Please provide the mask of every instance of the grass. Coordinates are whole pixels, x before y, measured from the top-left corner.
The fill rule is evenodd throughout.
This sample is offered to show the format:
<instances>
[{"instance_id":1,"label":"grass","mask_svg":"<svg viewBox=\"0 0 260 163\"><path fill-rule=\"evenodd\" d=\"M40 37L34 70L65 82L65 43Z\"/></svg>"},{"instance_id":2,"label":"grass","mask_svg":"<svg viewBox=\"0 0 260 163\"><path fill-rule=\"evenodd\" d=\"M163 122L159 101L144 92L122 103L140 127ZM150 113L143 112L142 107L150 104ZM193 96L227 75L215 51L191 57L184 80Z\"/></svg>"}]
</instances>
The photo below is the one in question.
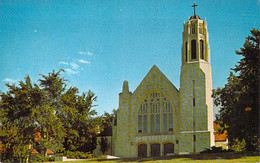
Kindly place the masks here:
<instances>
[{"instance_id":1,"label":"grass","mask_svg":"<svg viewBox=\"0 0 260 163\"><path fill-rule=\"evenodd\" d=\"M259 153L215 153L213 154L201 154L187 155L177 156L167 157L147 158L123 158L111 160L105 159L94 159L77 161L65 162L68 163L117 163L121 162L130 163L139 163L137 162L144 163L174 163L181 162L202 163L209 163L207 162L214 163L232 163L230 162L237 163L251 162L254 163L260 163L260 158ZM58 163L60 162L55 162Z\"/></svg>"}]
</instances>

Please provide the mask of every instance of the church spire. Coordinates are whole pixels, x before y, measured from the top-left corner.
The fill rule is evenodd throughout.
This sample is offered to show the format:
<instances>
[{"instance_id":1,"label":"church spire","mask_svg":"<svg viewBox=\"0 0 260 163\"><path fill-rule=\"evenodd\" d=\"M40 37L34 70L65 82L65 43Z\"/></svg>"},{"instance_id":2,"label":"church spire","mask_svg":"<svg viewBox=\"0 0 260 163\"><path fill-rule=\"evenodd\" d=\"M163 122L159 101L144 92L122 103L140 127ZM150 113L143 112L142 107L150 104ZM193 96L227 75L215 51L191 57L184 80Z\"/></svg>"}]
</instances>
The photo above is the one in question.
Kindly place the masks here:
<instances>
[{"instance_id":1,"label":"church spire","mask_svg":"<svg viewBox=\"0 0 260 163\"><path fill-rule=\"evenodd\" d=\"M123 83L123 91L122 89L123 93L125 93L123 92L129 93L129 90L128 81L125 80Z\"/></svg>"}]
</instances>

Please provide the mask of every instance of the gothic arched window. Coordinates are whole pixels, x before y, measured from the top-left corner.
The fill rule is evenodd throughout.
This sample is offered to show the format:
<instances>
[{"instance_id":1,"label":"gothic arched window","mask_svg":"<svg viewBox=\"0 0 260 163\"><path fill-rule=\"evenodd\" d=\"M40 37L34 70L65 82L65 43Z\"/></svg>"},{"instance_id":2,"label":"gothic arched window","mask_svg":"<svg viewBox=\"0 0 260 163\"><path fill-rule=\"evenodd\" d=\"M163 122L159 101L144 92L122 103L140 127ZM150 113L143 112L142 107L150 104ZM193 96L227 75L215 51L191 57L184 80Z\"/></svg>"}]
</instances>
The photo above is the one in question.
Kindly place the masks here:
<instances>
[{"instance_id":1,"label":"gothic arched window","mask_svg":"<svg viewBox=\"0 0 260 163\"><path fill-rule=\"evenodd\" d=\"M147 109L148 103L147 105L147 100L144 100L142 104L140 106L138 110L138 133L147 133Z\"/></svg>"},{"instance_id":2,"label":"gothic arched window","mask_svg":"<svg viewBox=\"0 0 260 163\"><path fill-rule=\"evenodd\" d=\"M191 59L196 59L196 40L192 40L191 43Z\"/></svg>"},{"instance_id":3,"label":"gothic arched window","mask_svg":"<svg viewBox=\"0 0 260 163\"><path fill-rule=\"evenodd\" d=\"M161 94L157 92L154 92L149 95L143 100L138 109L138 133L148 133L148 131L151 133L160 133L161 131L166 132L172 132L173 130L173 108L171 104L167 98L166 98ZM161 129L161 117L163 118L162 123L163 129ZM150 123L148 126L148 121ZM149 129L148 128L150 125Z\"/></svg>"},{"instance_id":4,"label":"gothic arched window","mask_svg":"<svg viewBox=\"0 0 260 163\"><path fill-rule=\"evenodd\" d=\"M173 130L173 108L170 102L165 98L163 100L163 132L169 132L167 131L172 132Z\"/></svg>"},{"instance_id":5,"label":"gothic arched window","mask_svg":"<svg viewBox=\"0 0 260 163\"><path fill-rule=\"evenodd\" d=\"M156 133L160 132L160 97L161 97L160 93L153 93L151 94L150 95L150 106L151 120L150 118L151 124L151 131L152 133Z\"/></svg>"},{"instance_id":6,"label":"gothic arched window","mask_svg":"<svg viewBox=\"0 0 260 163\"><path fill-rule=\"evenodd\" d=\"M200 40L200 58L203 59L204 59L204 41L202 40Z\"/></svg>"}]
</instances>

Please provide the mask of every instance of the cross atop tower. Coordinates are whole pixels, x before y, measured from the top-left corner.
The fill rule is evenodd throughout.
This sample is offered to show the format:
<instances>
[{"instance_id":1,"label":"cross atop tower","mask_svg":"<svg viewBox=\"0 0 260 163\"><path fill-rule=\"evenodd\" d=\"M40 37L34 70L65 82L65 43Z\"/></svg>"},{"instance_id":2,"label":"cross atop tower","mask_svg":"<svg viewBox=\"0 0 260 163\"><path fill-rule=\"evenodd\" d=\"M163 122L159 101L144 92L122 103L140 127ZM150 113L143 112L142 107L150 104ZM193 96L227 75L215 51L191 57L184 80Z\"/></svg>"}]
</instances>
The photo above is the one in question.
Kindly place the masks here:
<instances>
[{"instance_id":1,"label":"cross atop tower","mask_svg":"<svg viewBox=\"0 0 260 163\"><path fill-rule=\"evenodd\" d=\"M193 7L194 9L194 17L196 14L195 13L195 7L199 5L195 4L195 1L194 4L190 7Z\"/></svg>"}]
</instances>

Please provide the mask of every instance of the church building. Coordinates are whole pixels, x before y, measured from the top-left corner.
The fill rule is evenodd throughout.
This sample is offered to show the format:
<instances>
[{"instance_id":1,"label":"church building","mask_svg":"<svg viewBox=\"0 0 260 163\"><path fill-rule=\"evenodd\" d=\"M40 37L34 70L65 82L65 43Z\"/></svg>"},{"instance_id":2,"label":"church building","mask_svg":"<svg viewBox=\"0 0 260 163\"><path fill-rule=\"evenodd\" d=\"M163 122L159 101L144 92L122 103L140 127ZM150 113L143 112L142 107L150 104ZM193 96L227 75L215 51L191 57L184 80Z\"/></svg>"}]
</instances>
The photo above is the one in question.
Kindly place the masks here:
<instances>
[{"instance_id":1,"label":"church building","mask_svg":"<svg viewBox=\"0 0 260 163\"><path fill-rule=\"evenodd\" d=\"M177 89L161 71L154 65L136 89L132 92L129 91L128 82L124 80L122 92L119 95L119 107L115 126L113 126L112 143L112 150L114 155L120 157L148 157L198 153L214 145L213 114L213 101L211 97L212 91L212 80L210 60L210 52L208 38L207 25L206 21L201 19L195 12L195 3L194 6L194 15L190 17L188 21L183 24L183 33L181 65L180 84L180 89Z\"/></svg>"}]
</instances>

